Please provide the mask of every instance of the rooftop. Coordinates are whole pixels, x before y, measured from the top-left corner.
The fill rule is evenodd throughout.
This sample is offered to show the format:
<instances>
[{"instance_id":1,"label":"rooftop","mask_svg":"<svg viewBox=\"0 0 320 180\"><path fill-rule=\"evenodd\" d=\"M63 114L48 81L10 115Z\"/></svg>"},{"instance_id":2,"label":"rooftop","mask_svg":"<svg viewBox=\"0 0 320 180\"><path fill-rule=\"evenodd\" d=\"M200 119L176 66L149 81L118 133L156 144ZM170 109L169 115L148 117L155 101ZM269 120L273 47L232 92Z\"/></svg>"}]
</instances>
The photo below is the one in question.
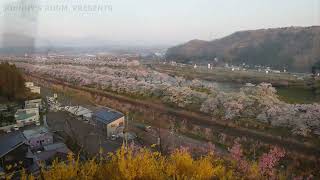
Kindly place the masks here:
<instances>
[{"instance_id":1,"label":"rooftop","mask_svg":"<svg viewBox=\"0 0 320 180\"><path fill-rule=\"evenodd\" d=\"M103 108L95 112L93 116L97 118L95 119L105 124L108 124L124 116L123 114L114 110L107 108Z\"/></svg>"},{"instance_id":2,"label":"rooftop","mask_svg":"<svg viewBox=\"0 0 320 180\"><path fill-rule=\"evenodd\" d=\"M38 104L30 103L31 104L27 104L26 103L25 108L29 109L32 108L38 108Z\"/></svg>"},{"instance_id":3,"label":"rooftop","mask_svg":"<svg viewBox=\"0 0 320 180\"><path fill-rule=\"evenodd\" d=\"M65 110L77 116L80 116L91 117L92 113L92 111L88 109L81 106L67 106L66 105Z\"/></svg>"},{"instance_id":4,"label":"rooftop","mask_svg":"<svg viewBox=\"0 0 320 180\"><path fill-rule=\"evenodd\" d=\"M28 100L24 102L26 103L41 103L42 101L42 99L32 99L34 100Z\"/></svg>"},{"instance_id":5,"label":"rooftop","mask_svg":"<svg viewBox=\"0 0 320 180\"><path fill-rule=\"evenodd\" d=\"M45 161L47 165L52 163L53 160L59 159L59 161L62 160L66 160L69 153L72 153L67 146L63 143L57 143L53 144L47 145L42 148L44 148L43 151L35 153L32 157L34 156L37 162L43 163L43 161Z\"/></svg>"},{"instance_id":6,"label":"rooftop","mask_svg":"<svg viewBox=\"0 0 320 180\"><path fill-rule=\"evenodd\" d=\"M0 104L0 111L6 111L7 109L7 105L3 104Z\"/></svg>"},{"instance_id":7,"label":"rooftop","mask_svg":"<svg viewBox=\"0 0 320 180\"><path fill-rule=\"evenodd\" d=\"M63 143L54 143L56 144L52 144L44 146L44 150L47 151L56 151L62 153L66 153L66 154L70 152L70 151L67 146Z\"/></svg>"},{"instance_id":8,"label":"rooftop","mask_svg":"<svg viewBox=\"0 0 320 180\"><path fill-rule=\"evenodd\" d=\"M0 145L1 143L0 150L0 157L2 157L11 151L23 144L24 144L25 139L22 133L20 132L14 132L7 134L0 137Z\"/></svg>"},{"instance_id":9,"label":"rooftop","mask_svg":"<svg viewBox=\"0 0 320 180\"><path fill-rule=\"evenodd\" d=\"M49 133L49 130L46 128L42 126L34 128L33 129L25 130L24 129L23 134L26 138L26 139L30 140L29 139L38 137L44 134Z\"/></svg>"},{"instance_id":10,"label":"rooftop","mask_svg":"<svg viewBox=\"0 0 320 180\"><path fill-rule=\"evenodd\" d=\"M36 113L27 113L26 110L19 110L21 111L17 111L15 114L15 119L18 121L26 119L37 115Z\"/></svg>"}]
</instances>

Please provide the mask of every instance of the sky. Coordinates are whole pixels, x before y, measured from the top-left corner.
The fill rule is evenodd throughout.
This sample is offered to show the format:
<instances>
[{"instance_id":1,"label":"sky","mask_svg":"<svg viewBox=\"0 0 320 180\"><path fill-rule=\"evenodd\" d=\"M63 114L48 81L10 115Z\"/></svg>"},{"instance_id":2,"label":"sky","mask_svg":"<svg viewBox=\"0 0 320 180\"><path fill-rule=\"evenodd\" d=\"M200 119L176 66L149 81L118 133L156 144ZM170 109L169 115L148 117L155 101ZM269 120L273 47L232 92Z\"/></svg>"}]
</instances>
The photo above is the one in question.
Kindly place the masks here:
<instances>
[{"instance_id":1,"label":"sky","mask_svg":"<svg viewBox=\"0 0 320 180\"><path fill-rule=\"evenodd\" d=\"M320 0L207 0L106 0L0 0L0 34L2 34L2 42L6 42L11 41L6 34L17 34L21 37L27 37L32 36L36 38L31 40L27 38L24 43L44 42L48 43L67 42L90 42L94 43L113 42L126 44L165 45L173 45L185 42L194 39L211 40L223 37L239 30L248 30L266 28L271 28L293 26L305 26L320 25ZM20 9L16 7L33 7L33 9L28 11ZM85 11L86 7L91 7L91 11ZM93 4L101 9L93 9Z\"/></svg>"}]
</instances>

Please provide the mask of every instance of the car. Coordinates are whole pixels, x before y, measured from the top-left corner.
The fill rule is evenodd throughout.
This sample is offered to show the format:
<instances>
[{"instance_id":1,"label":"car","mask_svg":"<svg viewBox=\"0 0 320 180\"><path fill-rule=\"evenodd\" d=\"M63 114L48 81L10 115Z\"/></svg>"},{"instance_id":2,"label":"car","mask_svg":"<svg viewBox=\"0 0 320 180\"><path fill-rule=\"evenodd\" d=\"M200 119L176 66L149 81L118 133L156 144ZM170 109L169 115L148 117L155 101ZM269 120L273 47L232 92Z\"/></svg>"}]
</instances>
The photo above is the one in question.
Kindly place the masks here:
<instances>
[{"instance_id":1,"label":"car","mask_svg":"<svg viewBox=\"0 0 320 180\"><path fill-rule=\"evenodd\" d=\"M20 130L19 129L19 128L16 124L14 127L15 132L16 131Z\"/></svg>"},{"instance_id":2,"label":"car","mask_svg":"<svg viewBox=\"0 0 320 180\"><path fill-rule=\"evenodd\" d=\"M151 126L146 126L145 129L145 131L149 132L151 130Z\"/></svg>"},{"instance_id":3,"label":"car","mask_svg":"<svg viewBox=\"0 0 320 180\"><path fill-rule=\"evenodd\" d=\"M115 140L117 139L116 135L112 135L110 139L114 141Z\"/></svg>"}]
</instances>

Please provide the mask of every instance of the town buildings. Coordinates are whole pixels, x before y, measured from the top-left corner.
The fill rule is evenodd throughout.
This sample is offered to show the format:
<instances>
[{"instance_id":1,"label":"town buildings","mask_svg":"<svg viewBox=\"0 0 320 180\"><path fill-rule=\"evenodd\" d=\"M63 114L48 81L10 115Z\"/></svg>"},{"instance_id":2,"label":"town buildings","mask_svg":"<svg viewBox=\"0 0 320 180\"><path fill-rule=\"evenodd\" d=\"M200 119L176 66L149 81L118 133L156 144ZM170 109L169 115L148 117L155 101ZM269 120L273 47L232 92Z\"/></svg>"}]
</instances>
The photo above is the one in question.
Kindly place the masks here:
<instances>
[{"instance_id":1,"label":"town buildings","mask_svg":"<svg viewBox=\"0 0 320 180\"><path fill-rule=\"evenodd\" d=\"M34 173L38 173L41 166L45 165L50 166L54 160L58 159L61 160L66 160L69 153L73 153L69 149L64 143L60 142L54 142L52 135L49 130L43 127L37 127L34 129L30 129L23 132L19 131L13 132L0 136L0 171L5 173L18 171L22 168L29 172ZM13 168L8 169L7 166L11 166ZM0 177L1 180L1 174Z\"/></svg>"},{"instance_id":2,"label":"town buildings","mask_svg":"<svg viewBox=\"0 0 320 180\"><path fill-rule=\"evenodd\" d=\"M78 117L85 121L90 121L92 117L92 111L88 109L81 106L67 106L65 107L64 108L64 109L73 115Z\"/></svg>"},{"instance_id":3,"label":"town buildings","mask_svg":"<svg viewBox=\"0 0 320 180\"><path fill-rule=\"evenodd\" d=\"M8 110L8 109L7 105L3 104L0 104L0 112L3 112Z\"/></svg>"},{"instance_id":4,"label":"town buildings","mask_svg":"<svg viewBox=\"0 0 320 180\"><path fill-rule=\"evenodd\" d=\"M65 161L67 160L68 154L72 154L72 152L64 143L58 142L56 143L54 143L43 146L43 150L36 153L34 157L34 162L38 165L40 165L44 163L45 165L49 166L51 165L53 161L58 159L61 161Z\"/></svg>"},{"instance_id":5,"label":"town buildings","mask_svg":"<svg viewBox=\"0 0 320 180\"><path fill-rule=\"evenodd\" d=\"M111 137L113 135L117 133L117 129L118 129L123 126L124 126L125 116L121 113L111 109L107 108L103 108L93 113L92 118L93 122L95 123L97 128L106 132L107 136L107 137Z\"/></svg>"},{"instance_id":6,"label":"town buildings","mask_svg":"<svg viewBox=\"0 0 320 180\"><path fill-rule=\"evenodd\" d=\"M10 165L12 166L13 165L17 163L18 167L12 167L15 168L22 168L20 167L26 168L31 166L33 162L32 157L28 157L28 154L29 150L28 146L25 142L25 139L23 135L20 131L16 131L18 132L14 132L1 136L0 139L0 145L1 143L0 150L0 167L4 168ZM12 169L13 172L16 169Z\"/></svg>"},{"instance_id":7,"label":"town buildings","mask_svg":"<svg viewBox=\"0 0 320 180\"><path fill-rule=\"evenodd\" d=\"M42 109L42 99L35 99L33 100L29 100L25 101L25 108L32 108L39 107L37 108Z\"/></svg>"},{"instance_id":8,"label":"town buildings","mask_svg":"<svg viewBox=\"0 0 320 180\"><path fill-rule=\"evenodd\" d=\"M34 93L40 94L41 90L40 92L40 87L36 86L35 86L33 82L25 82L25 87L29 89L30 89L31 92Z\"/></svg>"},{"instance_id":9,"label":"town buildings","mask_svg":"<svg viewBox=\"0 0 320 180\"><path fill-rule=\"evenodd\" d=\"M35 149L41 147L45 145L52 144L53 142L53 134L49 132L50 131L46 128L41 126L35 128L23 131L23 135L24 135L26 139L26 143L30 146L31 149Z\"/></svg>"},{"instance_id":10,"label":"town buildings","mask_svg":"<svg viewBox=\"0 0 320 180\"><path fill-rule=\"evenodd\" d=\"M17 126L19 127L23 127L27 125L35 124L39 124L40 119L39 110L36 106L35 108L22 109L18 109L14 116L16 121Z\"/></svg>"}]
</instances>

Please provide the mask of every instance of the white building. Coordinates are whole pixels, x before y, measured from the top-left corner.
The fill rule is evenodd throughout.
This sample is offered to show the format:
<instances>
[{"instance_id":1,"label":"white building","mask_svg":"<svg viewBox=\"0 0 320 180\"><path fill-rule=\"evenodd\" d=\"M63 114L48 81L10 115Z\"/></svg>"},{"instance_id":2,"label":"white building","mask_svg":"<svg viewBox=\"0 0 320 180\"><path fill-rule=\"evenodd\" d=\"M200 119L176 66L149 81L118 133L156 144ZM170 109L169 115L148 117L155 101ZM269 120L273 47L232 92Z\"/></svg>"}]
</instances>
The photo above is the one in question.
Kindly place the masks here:
<instances>
[{"instance_id":1,"label":"white building","mask_svg":"<svg viewBox=\"0 0 320 180\"><path fill-rule=\"evenodd\" d=\"M33 82L25 82L25 87L29 89L30 89L31 92L34 93L40 94L40 87L36 86L35 87Z\"/></svg>"},{"instance_id":2,"label":"white building","mask_svg":"<svg viewBox=\"0 0 320 180\"><path fill-rule=\"evenodd\" d=\"M75 116L81 117L83 120L87 120L87 121L91 120L92 116L92 111L88 109L81 106L67 106L65 107L64 108L64 109Z\"/></svg>"},{"instance_id":3,"label":"white building","mask_svg":"<svg viewBox=\"0 0 320 180\"><path fill-rule=\"evenodd\" d=\"M27 125L36 124L37 124L38 126L40 117L39 114L39 109L37 108L30 108L26 109L18 109L16 113L15 112L15 117L16 123L18 127L22 127Z\"/></svg>"},{"instance_id":4,"label":"white building","mask_svg":"<svg viewBox=\"0 0 320 180\"><path fill-rule=\"evenodd\" d=\"M41 90L40 87L36 86L33 86L29 88L32 93L35 93L40 94L41 91L39 90Z\"/></svg>"},{"instance_id":5,"label":"white building","mask_svg":"<svg viewBox=\"0 0 320 180\"><path fill-rule=\"evenodd\" d=\"M37 107L41 109L42 107L41 108L42 104L42 99L33 99L35 100L31 100L25 101L25 108L29 109L27 108L33 108Z\"/></svg>"},{"instance_id":6,"label":"white building","mask_svg":"<svg viewBox=\"0 0 320 180\"><path fill-rule=\"evenodd\" d=\"M32 82L25 82L25 87L29 88L35 85L34 84L33 82Z\"/></svg>"}]
</instances>

